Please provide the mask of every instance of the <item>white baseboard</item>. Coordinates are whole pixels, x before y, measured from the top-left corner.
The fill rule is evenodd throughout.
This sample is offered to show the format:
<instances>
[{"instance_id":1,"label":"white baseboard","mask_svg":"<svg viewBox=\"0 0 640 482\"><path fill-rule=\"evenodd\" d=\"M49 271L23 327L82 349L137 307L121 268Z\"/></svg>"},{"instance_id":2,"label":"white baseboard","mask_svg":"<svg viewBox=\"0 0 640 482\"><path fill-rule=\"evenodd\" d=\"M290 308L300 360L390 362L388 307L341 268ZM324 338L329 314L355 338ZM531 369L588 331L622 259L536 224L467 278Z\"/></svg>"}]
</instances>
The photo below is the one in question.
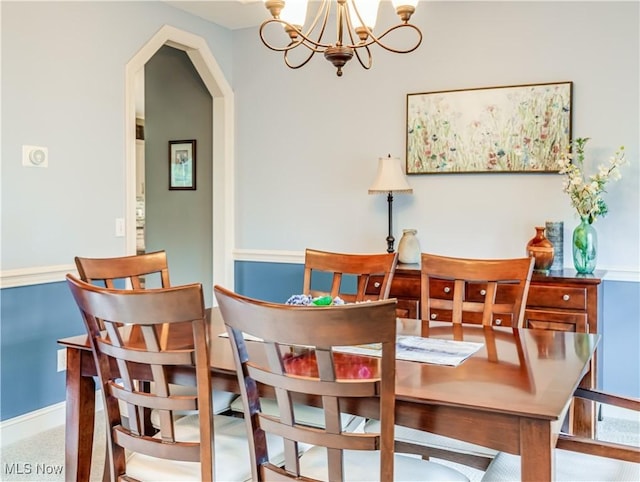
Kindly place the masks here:
<instances>
[{"instance_id":1,"label":"white baseboard","mask_svg":"<svg viewBox=\"0 0 640 482\"><path fill-rule=\"evenodd\" d=\"M65 424L65 412L66 402L62 402L4 421L0 425L0 441L2 448L6 446L45 431L59 426Z\"/></svg>"},{"instance_id":2,"label":"white baseboard","mask_svg":"<svg viewBox=\"0 0 640 482\"><path fill-rule=\"evenodd\" d=\"M0 447L3 448L11 444L39 434L43 432L60 426L65 424L66 410L66 403L65 401L16 417L0 422ZM96 412L103 409L103 403L100 389L96 393Z\"/></svg>"}]
</instances>

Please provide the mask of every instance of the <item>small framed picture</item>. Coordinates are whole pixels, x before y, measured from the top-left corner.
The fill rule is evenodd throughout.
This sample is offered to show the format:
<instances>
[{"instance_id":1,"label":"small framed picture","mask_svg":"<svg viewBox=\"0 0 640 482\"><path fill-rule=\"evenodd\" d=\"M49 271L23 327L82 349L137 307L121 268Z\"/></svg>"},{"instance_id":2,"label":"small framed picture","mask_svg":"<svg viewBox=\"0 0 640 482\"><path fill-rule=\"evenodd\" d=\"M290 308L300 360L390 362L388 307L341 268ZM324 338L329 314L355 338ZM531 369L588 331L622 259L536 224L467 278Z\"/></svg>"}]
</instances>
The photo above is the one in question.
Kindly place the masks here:
<instances>
[{"instance_id":1,"label":"small framed picture","mask_svg":"<svg viewBox=\"0 0 640 482\"><path fill-rule=\"evenodd\" d=\"M169 141L169 190L196 190L196 140L178 140L176 141Z\"/></svg>"}]
</instances>

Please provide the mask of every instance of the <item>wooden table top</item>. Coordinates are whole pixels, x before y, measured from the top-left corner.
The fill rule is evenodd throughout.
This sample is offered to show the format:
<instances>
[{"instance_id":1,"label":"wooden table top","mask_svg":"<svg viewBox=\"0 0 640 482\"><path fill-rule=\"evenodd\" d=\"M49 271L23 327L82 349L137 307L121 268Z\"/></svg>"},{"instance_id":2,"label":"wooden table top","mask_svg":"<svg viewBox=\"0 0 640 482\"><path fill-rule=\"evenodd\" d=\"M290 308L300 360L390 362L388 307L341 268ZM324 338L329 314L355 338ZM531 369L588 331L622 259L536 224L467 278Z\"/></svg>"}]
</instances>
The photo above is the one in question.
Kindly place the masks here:
<instances>
[{"instance_id":1,"label":"wooden table top","mask_svg":"<svg viewBox=\"0 0 640 482\"><path fill-rule=\"evenodd\" d=\"M470 325L454 327L451 323L431 322L426 335L430 337L478 342L483 343L483 347L457 367L434 365L399 360L396 365L396 400L409 403L456 407L529 417L534 419L557 420L565 413L567 403L588 367L588 363L600 336L590 334ZM211 312L211 365L213 373L228 380L235 380L235 369L228 339L220 336L225 330L219 311L214 308ZM339 362L342 372L347 374L362 373L376 377L378 359L351 355L342 355ZM173 326L167 339L170 346L176 348L187 345L191 332ZM421 320L398 319L398 334L420 335ZM89 351L86 334L59 340L62 345ZM260 350L260 342L247 342L249 350Z\"/></svg>"}]
</instances>

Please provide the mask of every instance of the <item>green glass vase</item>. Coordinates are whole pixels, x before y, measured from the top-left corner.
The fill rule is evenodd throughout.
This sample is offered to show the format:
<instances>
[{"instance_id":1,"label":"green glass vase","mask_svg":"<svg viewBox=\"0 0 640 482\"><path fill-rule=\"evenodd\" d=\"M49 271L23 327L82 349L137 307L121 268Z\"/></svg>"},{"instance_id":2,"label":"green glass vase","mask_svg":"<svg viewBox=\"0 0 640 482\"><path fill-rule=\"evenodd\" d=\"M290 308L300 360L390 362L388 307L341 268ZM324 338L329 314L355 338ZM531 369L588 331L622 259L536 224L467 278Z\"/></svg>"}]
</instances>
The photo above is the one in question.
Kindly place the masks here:
<instances>
[{"instance_id":1,"label":"green glass vase","mask_svg":"<svg viewBox=\"0 0 640 482\"><path fill-rule=\"evenodd\" d=\"M594 227L588 221L588 217L581 217L581 222L574 230L572 239L574 267L579 274L592 274L596 266L597 252L597 233Z\"/></svg>"}]
</instances>

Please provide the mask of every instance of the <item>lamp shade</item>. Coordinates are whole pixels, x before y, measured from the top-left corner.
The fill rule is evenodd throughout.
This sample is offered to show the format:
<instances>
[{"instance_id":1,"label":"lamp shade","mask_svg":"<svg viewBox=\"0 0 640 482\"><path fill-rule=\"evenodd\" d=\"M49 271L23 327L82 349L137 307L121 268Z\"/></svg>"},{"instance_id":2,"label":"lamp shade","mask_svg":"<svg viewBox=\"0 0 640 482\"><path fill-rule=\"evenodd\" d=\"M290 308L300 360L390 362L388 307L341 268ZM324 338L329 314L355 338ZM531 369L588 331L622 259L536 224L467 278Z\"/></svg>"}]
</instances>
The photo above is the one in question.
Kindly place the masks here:
<instances>
[{"instance_id":1,"label":"lamp shade","mask_svg":"<svg viewBox=\"0 0 640 482\"><path fill-rule=\"evenodd\" d=\"M403 171L400 159L389 157L379 159L378 169L376 177L368 191L371 194L394 192L411 194L413 191L409 184Z\"/></svg>"},{"instance_id":2,"label":"lamp shade","mask_svg":"<svg viewBox=\"0 0 640 482\"><path fill-rule=\"evenodd\" d=\"M305 24L307 13L308 0L287 0L280 14L281 19L293 25L301 27Z\"/></svg>"},{"instance_id":3,"label":"lamp shade","mask_svg":"<svg viewBox=\"0 0 640 482\"><path fill-rule=\"evenodd\" d=\"M357 1L356 0L348 3L350 18L352 23L356 26L365 26L371 30L373 30L375 26L378 12L379 1L365 0L361 0ZM359 18L355 11L354 6L356 7L360 16ZM364 24L360 20L361 17Z\"/></svg>"},{"instance_id":4,"label":"lamp shade","mask_svg":"<svg viewBox=\"0 0 640 482\"><path fill-rule=\"evenodd\" d=\"M415 8L417 6L418 0L392 0L392 3L393 7L397 9L398 7L405 6L410 6Z\"/></svg>"}]
</instances>

